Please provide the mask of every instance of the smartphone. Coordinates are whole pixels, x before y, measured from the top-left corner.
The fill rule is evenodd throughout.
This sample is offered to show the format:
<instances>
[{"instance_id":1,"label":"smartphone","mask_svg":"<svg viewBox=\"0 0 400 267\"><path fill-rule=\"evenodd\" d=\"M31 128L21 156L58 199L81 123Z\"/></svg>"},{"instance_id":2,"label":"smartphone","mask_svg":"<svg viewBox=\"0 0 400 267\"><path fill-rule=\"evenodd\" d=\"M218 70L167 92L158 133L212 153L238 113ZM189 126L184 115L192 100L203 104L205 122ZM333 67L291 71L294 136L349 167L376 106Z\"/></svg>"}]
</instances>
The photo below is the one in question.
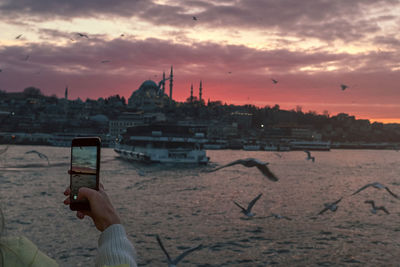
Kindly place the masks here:
<instances>
[{"instance_id":1,"label":"smartphone","mask_svg":"<svg viewBox=\"0 0 400 267\"><path fill-rule=\"evenodd\" d=\"M70 210L90 210L90 206L87 199L81 200L77 200L79 188L83 187L87 187L92 189L99 190L100 155L101 145L101 139L98 137L81 137L72 139L71 148L71 162L69 174L70 174L70 187L71 191L70 196Z\"/></svg>"}]
</instances>

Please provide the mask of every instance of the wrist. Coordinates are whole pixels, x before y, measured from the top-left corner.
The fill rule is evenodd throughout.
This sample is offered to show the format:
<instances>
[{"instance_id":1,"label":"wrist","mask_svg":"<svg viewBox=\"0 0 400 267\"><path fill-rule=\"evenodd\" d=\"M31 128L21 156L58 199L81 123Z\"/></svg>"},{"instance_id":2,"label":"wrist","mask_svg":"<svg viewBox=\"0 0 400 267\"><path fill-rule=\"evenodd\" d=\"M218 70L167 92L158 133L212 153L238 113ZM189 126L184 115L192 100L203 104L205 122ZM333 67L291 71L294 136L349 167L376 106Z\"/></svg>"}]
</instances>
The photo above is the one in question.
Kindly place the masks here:
<instances>
[{"instance_id":1,"label":"wrist","mask_svg":"<svg viewBox=\"0 0 400 267\"><path fill-rule=\"evenodd\" d=\"M101 232L105 231L108 228L113 225L117 224L121 224L121 221L119 217L118 216L114 216L116 217L110 218L110 220L106 221L105 222L102 227Z\"/></svg>"}]
</instances>

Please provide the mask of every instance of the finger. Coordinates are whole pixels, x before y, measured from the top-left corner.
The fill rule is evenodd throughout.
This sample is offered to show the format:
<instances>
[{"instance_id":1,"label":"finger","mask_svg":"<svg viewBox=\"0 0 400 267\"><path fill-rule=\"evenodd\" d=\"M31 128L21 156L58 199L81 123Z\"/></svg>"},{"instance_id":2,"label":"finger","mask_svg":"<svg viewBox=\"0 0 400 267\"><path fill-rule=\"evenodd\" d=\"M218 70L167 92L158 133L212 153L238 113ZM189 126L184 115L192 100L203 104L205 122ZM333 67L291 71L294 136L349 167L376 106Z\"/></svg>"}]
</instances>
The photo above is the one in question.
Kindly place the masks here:
<instances>
[{"instance_id":1,"label":"finger","mask_svg":"<svg viewBox=\"0 0 400 267\"><path fill-rule=\"evenodd\" d=\"M69 195L71 191L70 187L69 186L65 189L64 194L65 195Z\"/></svg>"},{"instance_id":2,"label":"finger","mask_svg":"<svg viewBox=\"0 0 400 267\"><path fill-rule=\"evenodd\" d=\"M70 197L69 197L65 199L64 202L65 205L69 205L70 203Z\"/></svg>"},{"instance_id":3,"label":"finger","mask_svg":"<svg viewBox=\"0 0 400 267\"><path fill-rule=\"evenodd\" d=\"M76 215L79 219L83 219L85 216L85 214L83 212L79 211L77 211Z\"/></svg>"}]
</instances>

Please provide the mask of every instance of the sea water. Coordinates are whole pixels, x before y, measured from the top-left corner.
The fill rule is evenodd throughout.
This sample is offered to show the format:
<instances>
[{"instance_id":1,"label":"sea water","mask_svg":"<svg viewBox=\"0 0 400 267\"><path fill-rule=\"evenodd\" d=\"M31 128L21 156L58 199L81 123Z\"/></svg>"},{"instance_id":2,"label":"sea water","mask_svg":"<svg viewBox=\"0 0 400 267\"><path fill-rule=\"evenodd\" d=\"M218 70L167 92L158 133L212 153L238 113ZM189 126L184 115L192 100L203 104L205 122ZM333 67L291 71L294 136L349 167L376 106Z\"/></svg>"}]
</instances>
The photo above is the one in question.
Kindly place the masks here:
<instances>
[{"instance_id":1,"label":"sea water","mask_svg":"<svg viewBox=\"0 0 400 267\"><path fill-rule=\"evenodd\" d=\"M281 152L226 150L206 151L211 160L208 166L192 166L151 164L147 165L127 162L119 158L112 149L106 148L101 151L101 170L100 179L121 217L129 238L136 248L139 266L166 266L166 259L154 236L159 235L171 257L175 258L186 249L202 244L204 248L186 256L180 265L185 266L356 266L400 266L400 200L396 199L385 190L380 190L370 187L353 196L356 190L368 183L379 182L387 186L400 197L400 152L385 150L332 150L328 152L312 152L316 162L306 160L307 155L302 151ZM0 206L5 216L6 226L4 235L24 235L34 242L42 251L54 259L62 266L93 266L99 233L90 218L78 219L75 213L63 204L63 192L69 183L70 148L39 146L10 146L8 150L0 156ZM279 178L279 182L272 182L262 175L257 169L236 165L213 172L207 170L234 160L251 157L270 163L269 168ZM264 194L253 207L254 218L249 218L243 215L233 201L245 206L260 193ZM336 212L327 211L321 215L317 215L324 207L324 203L332 202L343 197ZM384 205L390 214L379 211L374 215L369 204L365 204L364 200L374 200L377 206ZM48 156L50 163L34 154L24 154L30 150L35 150ZM291 220L270 217L272 213L288 216Z\"/></svg>"}]
</instances>

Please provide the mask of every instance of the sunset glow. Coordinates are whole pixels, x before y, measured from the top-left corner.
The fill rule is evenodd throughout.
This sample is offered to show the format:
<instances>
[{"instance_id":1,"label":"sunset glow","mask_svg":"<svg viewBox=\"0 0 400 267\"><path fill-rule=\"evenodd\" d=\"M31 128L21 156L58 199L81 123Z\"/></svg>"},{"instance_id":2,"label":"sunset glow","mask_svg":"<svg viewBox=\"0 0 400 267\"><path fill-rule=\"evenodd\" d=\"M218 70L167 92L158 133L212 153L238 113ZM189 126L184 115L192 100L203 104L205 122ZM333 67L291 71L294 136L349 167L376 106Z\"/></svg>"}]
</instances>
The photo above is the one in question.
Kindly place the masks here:
<instances>
[{"instance_id":1,"label":"sunset glow","mask_svg":"<svg viewBox=\"0 0 400 267\"><path fill-rule=\"evenodd\" d=\"M195 92L203 81L203 98L230 104L252 104L260 107L278 105L283 109L293 109L300 105L304 112L313 111L320 113L327 111L332 115L339 113L347 113L363 119L388 123L400 123L400 64L400 1L385 0L375 1L324 1L320 0L292 1L251 1L247 0L233 1L132 1L120 0L100 3L92 0L79 4L50 2L44 0L32 1L0 0L0 89L6 91L20 91L29 86L39 87L44 94L62 96L67 85L72 99L100 98L118 94L127 98L147 79L160 81L164 70L168 76L171 65L174 69L174 88L173 99L184 102L190 93L190 86L193 82ZM349 86L345 91L340 88L341 83ZM279 80L277 84L272 84L271 79ZM89 36L83 38L79 33Z\"/></svg>"}]
</instances>

